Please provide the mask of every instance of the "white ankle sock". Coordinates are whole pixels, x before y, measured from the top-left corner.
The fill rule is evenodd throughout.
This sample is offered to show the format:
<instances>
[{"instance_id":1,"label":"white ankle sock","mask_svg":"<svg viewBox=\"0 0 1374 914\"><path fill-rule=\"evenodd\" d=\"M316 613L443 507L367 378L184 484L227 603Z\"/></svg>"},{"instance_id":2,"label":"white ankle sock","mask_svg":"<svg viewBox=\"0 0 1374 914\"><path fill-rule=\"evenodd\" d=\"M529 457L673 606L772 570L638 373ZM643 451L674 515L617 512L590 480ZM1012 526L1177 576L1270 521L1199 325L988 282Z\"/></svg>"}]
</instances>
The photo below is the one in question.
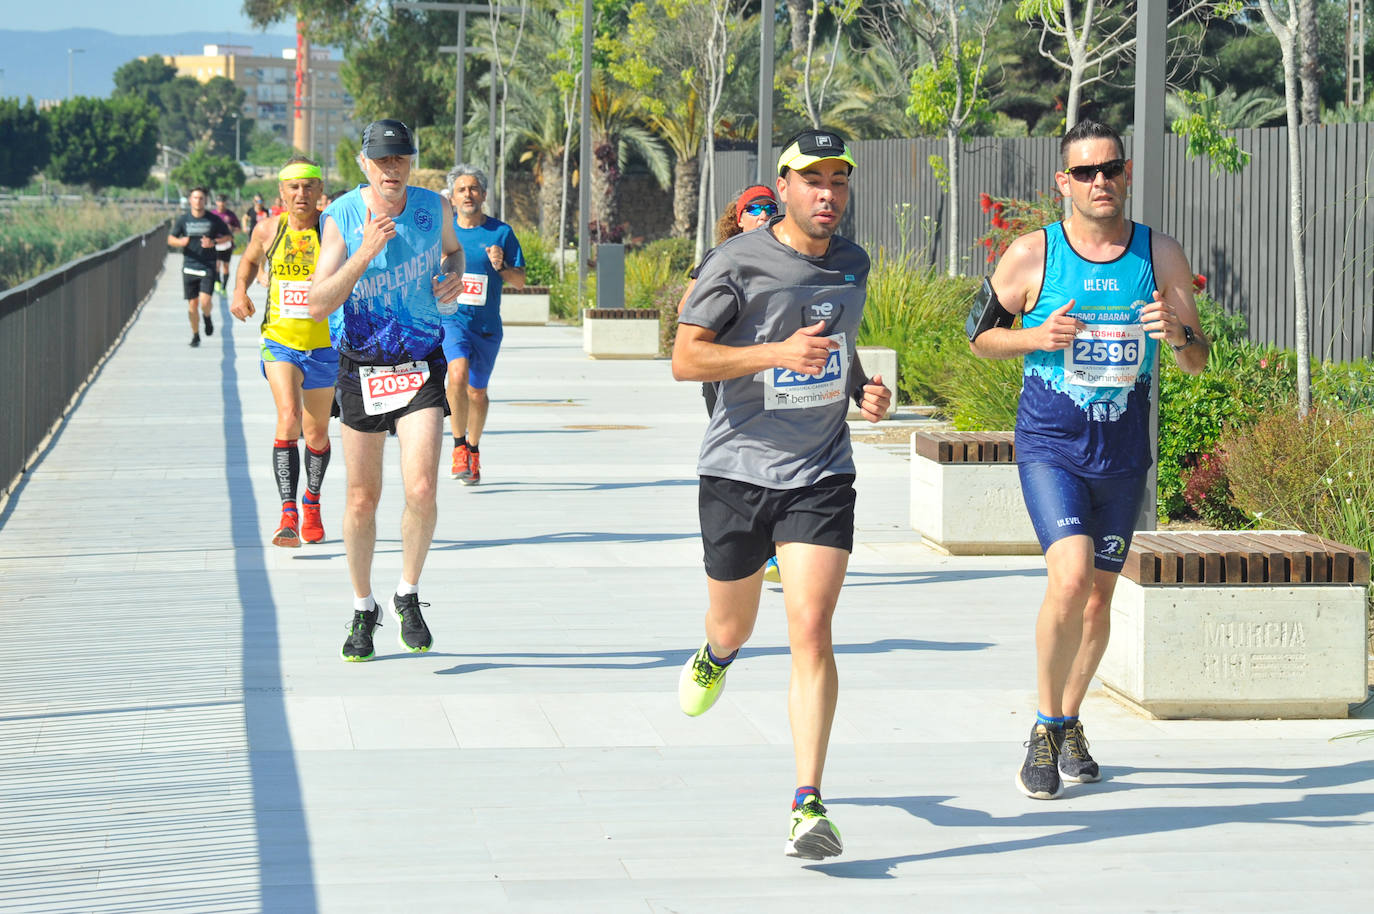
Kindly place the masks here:
<instances>
[{"instance_id":1,"label":"white ankle sock","mask_svg":"<svg viewBox=\"0 0 1374 914\"><path fill-rule=\"evenodd\" d=\"M418 593L418 586L410 583L400 578L396 590L396 594L400 596L406 596Z\"/></svg>"}]
</instances>

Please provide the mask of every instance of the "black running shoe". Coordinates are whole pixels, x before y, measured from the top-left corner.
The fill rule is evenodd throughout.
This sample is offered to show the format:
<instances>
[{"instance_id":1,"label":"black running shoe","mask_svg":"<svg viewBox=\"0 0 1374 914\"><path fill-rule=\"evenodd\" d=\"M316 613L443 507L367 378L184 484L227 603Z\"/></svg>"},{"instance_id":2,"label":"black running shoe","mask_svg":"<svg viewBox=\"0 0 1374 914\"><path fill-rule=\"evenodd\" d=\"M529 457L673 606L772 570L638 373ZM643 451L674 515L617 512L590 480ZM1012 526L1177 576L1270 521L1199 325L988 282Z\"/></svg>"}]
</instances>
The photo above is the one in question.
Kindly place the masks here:
<instances>
[{"instance_id":1,"label":"black running shoe","mask_svg":"<svg viewBox=\"0 0 1374 914\"><path fill-rule=\"evenodd\" d=\"M201 342L199 333L194 333L192 338L190 342L190 347L194 348L199 347Z\"/></svg>"},{"instance_id":2,"label":"black running shoe","mask_svg":"<svg viewBox=\"0 0 1374 914\"><path fill-rule=\"evenodd\" d=\"M1031 731L1030 739L1024 744L1028 749L1026 758L1016 777L1017 788L1028 798L1049 800L1059 797L1064 790L1057 764L1062 733L1053 731L1038 722Z\"/></svg>"},{"instance_id":3,"label":"black running shoe","mask_svg":"<svg viewBox=\"0 0 1374 914\"><path fill-rule=\"evenodd\" d=\"M1064 781L1079 783L1095 782L1100 780L1100 770L1098 765L1089 753L1089 746L1081 721L1065 727L1064 733L1057 762L1060 775Z\"/></svg>"},{"instance_id":4,"label":"black running shoe","mask_svg":"<svg viewBox=\"0 0 1374 914\"><path fill-rule=\"evenodd\" d=\"M211 315L205 314L203 317L205 333L207 337L212 336L214 331Z\"/></svg>"},{"instance_id":5,"label":"black running shoe","mask_svg":"<svg viewBox=\"0 0 1374 914\"><path fill-rule=\"evenodd\" d=\"M433 638L421 612L421 606L427 607L431 604L419 602L418 593L402 596L396 593L393 597L393 611L399 623L398 639L404 649L416 653L428 651L433 643Z\"/></svg>"},{"instance_id":6,"label":"black running shoe","mask_svg":"<svg viewBox=\"0 0 1374 914\"><path fill-rule=\"evenodd\" d=\"M373 630L380 625L380 609L374 602L372 610L364 612L355 610L348 637L343 646L341 654L345 661L356 662L366 661L374 658Z\"/></svg>"}]
</instances>

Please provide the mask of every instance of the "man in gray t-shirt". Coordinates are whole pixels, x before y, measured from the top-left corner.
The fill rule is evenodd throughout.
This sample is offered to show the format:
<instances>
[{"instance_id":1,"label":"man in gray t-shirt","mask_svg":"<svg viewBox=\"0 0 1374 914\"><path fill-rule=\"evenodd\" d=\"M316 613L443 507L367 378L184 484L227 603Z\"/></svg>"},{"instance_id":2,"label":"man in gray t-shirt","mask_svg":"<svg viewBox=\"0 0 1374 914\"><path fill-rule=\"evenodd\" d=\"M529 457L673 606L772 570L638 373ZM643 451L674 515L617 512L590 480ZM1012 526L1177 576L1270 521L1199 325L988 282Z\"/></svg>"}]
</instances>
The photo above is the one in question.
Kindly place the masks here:
<instances>
[{"instance_id":1,"label":"man in gray t-shirt","mask_svg":"<svg viewBox=\"0 0 1374 914\"><path fill-rule=\"evenodd\" d=\"M789 704L798 774L786 854L815 860L841 853L843 841L821 802L820 783L839 688L831 640L831 622L853 543L854 467L846 417L851 396L874 423L885 414L891 396L880 377L865 379L854 352L865 299L869 257L860 247L834 234L847 204L854 160L841 137L828 131L806 130L789 139L779 160L778 196L787 211L763 228L726 240L706 258L680 317L673 357L674 376L680 380L718 382L719 394L699 456L699 506L708 585L705 644L686 662L679 680L680 705L689 716L706 712L720 695L729 666L752 631L759 607L764 563L776 546L791 636L792 676Z\"/></svg>"}]
</instances>

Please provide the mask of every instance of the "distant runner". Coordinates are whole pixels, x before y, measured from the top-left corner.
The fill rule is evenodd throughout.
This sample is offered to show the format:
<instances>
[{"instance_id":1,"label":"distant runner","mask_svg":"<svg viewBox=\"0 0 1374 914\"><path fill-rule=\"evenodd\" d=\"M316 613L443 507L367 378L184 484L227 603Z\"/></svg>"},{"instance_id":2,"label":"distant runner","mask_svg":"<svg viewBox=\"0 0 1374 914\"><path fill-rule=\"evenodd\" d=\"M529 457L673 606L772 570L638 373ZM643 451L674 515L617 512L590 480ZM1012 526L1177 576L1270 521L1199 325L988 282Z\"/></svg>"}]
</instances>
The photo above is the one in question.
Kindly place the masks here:
<instances>
[{"instance_id":1,"label":"distant runner","mask_svg":"<svg viewBox=\"0 0 1374 914\"><path fill-rule=\"evenodd\" d=\"M201 319L207 337L213 334L212 298L218 275L216 246L227 241L232 247L232 234L222 219L205 209L209 191L197 186L188 195L189 212L180 214L174 222L167 240L169 246L183 249L182 273L184 297L188 302L188 314L192 330L191 347L200 346Z\"/></svg>"}]
</instances>

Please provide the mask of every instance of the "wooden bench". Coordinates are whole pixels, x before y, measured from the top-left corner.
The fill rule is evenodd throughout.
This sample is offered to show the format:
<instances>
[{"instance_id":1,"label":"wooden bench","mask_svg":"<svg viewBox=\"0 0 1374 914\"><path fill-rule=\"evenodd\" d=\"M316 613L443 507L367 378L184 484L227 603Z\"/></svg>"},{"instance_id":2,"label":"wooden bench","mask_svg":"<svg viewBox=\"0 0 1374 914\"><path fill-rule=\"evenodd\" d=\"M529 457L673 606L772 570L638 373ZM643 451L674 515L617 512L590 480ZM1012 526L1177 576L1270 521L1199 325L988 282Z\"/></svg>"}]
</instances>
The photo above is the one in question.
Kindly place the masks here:
<instances>
[{"instance_id":1,"label":"wooden bench","mask_svg":"<svg viewBox=\"0 0 1374 914\"><path fill-rule=\"evenodd\" d=\"M1024 505L1015 460L1013 432L916 431L911 436L911 484L910 523L930 546L951 554L1039 554L1041 550Z\"/></svg>"},{"instance_id":2,"label":"wooden bench","mask_svg":"<svg viewBox=\"0 0 1374 914\"><path fill-rule=\"evenodd\" d=\"M1136 533L1111 605L1112 635L1097 676L1112 693L1158 717L1276 718L1346 717L1350 703L1363 701L1367 694L1367 593L1370 581L1369 553L1303 532L1220 532Z\"/></svg>"},{"instance_id":3,"label":"wooden bench","mask_svg":"<svg viewBox=\"0 0 1374 914\"><path fill-rule=\"evenodd\" d=\"M583 350L592 358L656 358L659 351L659 311L651 309L600 308L585 308L583 312Z\"/></svg>"},{"instance_id":4,"label":"wooden bench","mask_svg":"<svg viewBox=\"0 0 1374 914\"><path fill-rule=\"evenodd\" d=\"M1173 534L1152 532L1135 534L1122 575L1140 585L1288 584L1370 584L1370 556L1365 552L1306 533L1257 531L1212 533L1190 532Z\"/></svg>"}]
</instances>

